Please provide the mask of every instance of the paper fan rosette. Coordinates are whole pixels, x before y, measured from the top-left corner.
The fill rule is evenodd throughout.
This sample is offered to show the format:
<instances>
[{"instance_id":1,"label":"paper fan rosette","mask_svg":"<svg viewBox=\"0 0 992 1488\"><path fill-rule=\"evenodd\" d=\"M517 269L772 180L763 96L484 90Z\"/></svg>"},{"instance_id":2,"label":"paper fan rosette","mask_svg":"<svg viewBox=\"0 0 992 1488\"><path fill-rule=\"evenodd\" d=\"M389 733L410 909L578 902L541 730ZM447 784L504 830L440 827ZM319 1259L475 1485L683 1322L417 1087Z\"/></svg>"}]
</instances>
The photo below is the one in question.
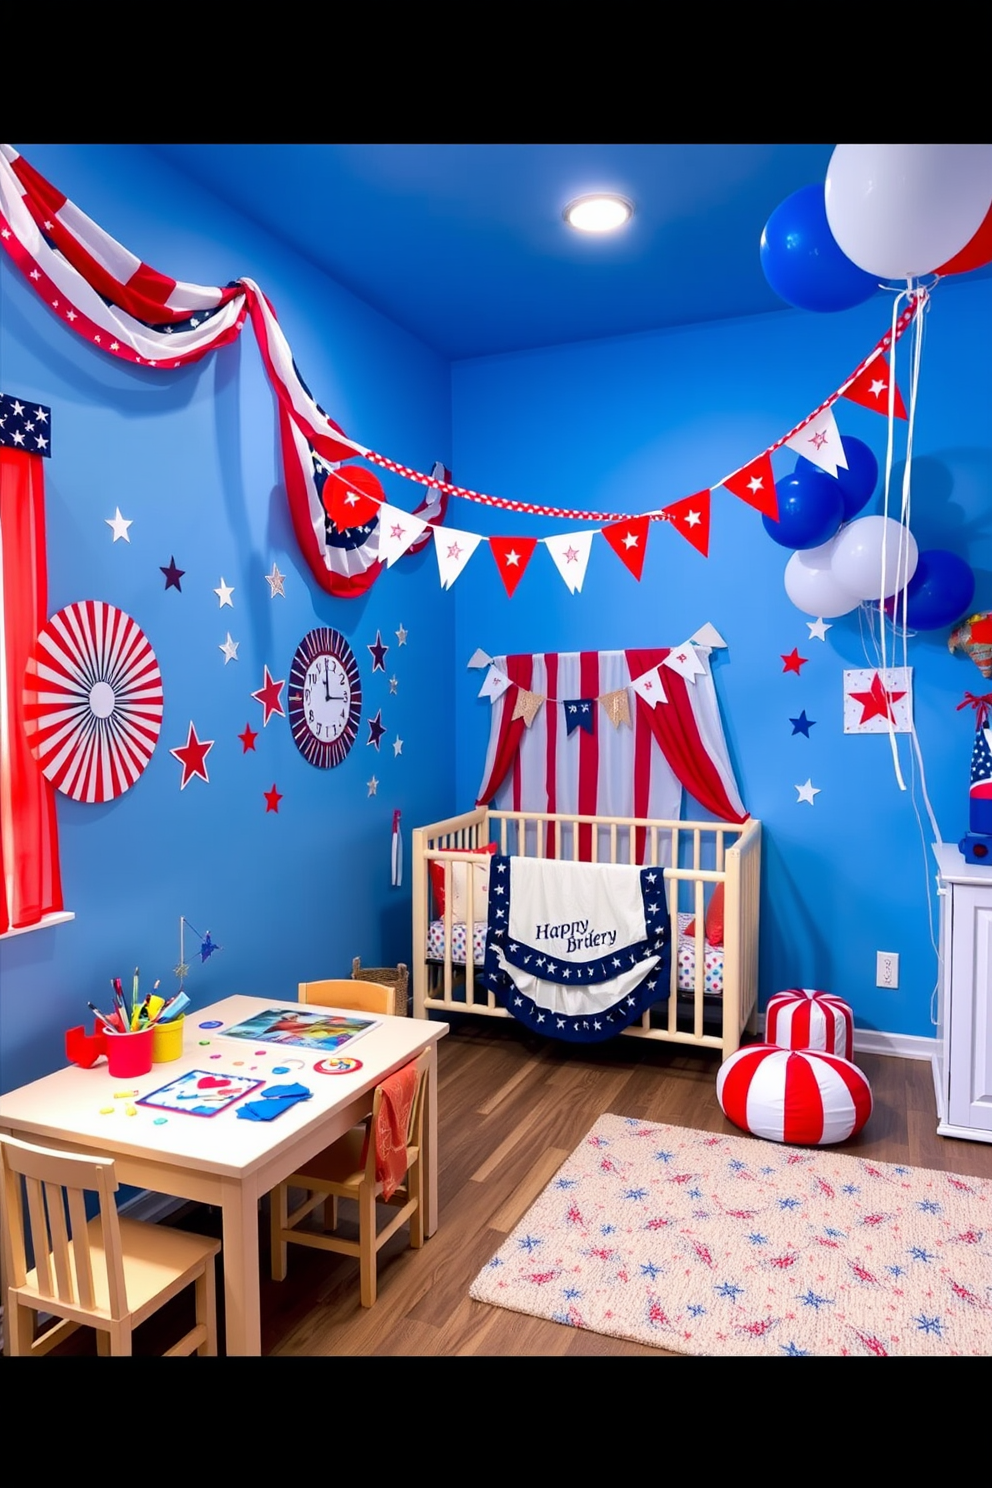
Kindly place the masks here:
<instances>
[{"instance_id":1,"label":"paper fan rosette","mask_svg":"<svg viewBox=\"0 0 992 1488\"><path fill-rule=\"evenodd\" d=\"M100 804L121 795L133 785L149 762L161 731L164 703L162 678L155 654L143 631L130 616L103 601L87 600L72 604L54 614L41 630L29 656L24 681L25 728L29 745L45 777L60 791L78 801Z\"/></svg>"}]
</instances>

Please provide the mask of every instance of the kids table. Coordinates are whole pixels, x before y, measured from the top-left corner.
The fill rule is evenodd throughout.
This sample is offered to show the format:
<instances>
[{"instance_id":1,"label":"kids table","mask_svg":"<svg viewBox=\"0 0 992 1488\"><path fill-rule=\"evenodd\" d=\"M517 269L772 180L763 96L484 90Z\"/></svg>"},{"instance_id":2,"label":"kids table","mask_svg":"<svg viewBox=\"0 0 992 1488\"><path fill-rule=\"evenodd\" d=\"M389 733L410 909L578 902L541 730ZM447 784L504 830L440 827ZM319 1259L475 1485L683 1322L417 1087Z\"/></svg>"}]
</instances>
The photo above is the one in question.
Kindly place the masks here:
<instances>
[{"instance_id":1,"label":"kids table","mask_svg":"<svg viewBox=\"0 0 992 1488\"><path fill-rule=\"evenodd\" d=\"M234 995L186 1017L183 1056L127 1082L111 1076L103 1060L88 1069L71 1066L0 1096L0 1132L45 1146L113 1157L119 1182L213 1206L221 1210L226 1354L253 1356L261 1354L258 1200L368 1114L372 1087L426 1049L431 1051L424 1130L426 1235L437 1229L437 1109L436 1044L448 1031L447 1023L377 1015L376 1026L342 1050L362 1066L348 1073L327 1075L314 1069L322 1054L310 1048L224 1037L224 1030L268 1009L291 1005L277 1000ZM313 1093L269 1122L237 1118L238 1102L207 1118L140 1104L141 1099L192 1070L262 1079L268 1084L305 1084ZM348 1009L319 1011L354 1016Z\"/></svg>"}]
</instances>

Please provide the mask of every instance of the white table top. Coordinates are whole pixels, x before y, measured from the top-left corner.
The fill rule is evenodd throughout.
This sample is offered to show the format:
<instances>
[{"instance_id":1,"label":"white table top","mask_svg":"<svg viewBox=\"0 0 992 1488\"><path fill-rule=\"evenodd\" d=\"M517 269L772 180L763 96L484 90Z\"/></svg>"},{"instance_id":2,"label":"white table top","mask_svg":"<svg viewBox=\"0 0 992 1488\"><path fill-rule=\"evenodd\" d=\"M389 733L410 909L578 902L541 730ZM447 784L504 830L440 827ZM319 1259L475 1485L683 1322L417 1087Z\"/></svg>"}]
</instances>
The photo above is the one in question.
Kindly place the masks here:
<instances>
[{"instance_id":1,"label":"white table top","mask_svg":"<svg viewBox=\"0 0 992 1488\"><path fill-rule=\"evenodd\" d=\"M154 1065L149 1074L129 1079L112 1078L104 1059L88 1069L70 1065L36 1081L0 1096L0 1127L14 1125L26 1140L62 1139L81 1146L92 1139L95 1151L127 1154L242 1180L336 1110L374 1086L449 1031L446 1023L376 1015L379 1024L341 1051L363 1062L361 1069L347 1074L320 1074L313 1067L323 1057L318 1050L224 1037L224 1029L271 1008L291 1007L297 1012L302 1005L273 999L233 996L185 1017L183 1054L179 1060ZM260 1122L237 1118L238 1102L206 1118L139 1105L120 1092L152 1093L188 1070L265 1079L267 1084L304 1084L314 1093L272 1120ZM353 1009L318 1009L322 1012L356 1016ZM223 1027L205 1030L202 1024L220 1018ZM288 1062L287 1073L272 1075L272 1067ZM258 1099L260 1089L242 1099Z\"/></svg>"},{"instance_id":2,"label":"white table top","mask_svg":"<svg viewBox=\"0 0 992 1488\"><path fill-rule=\"evenodd\" d=\"M968 863L957 844L941 843L932 844L941 877L947 882L972 886L987 886L992 884L992 864Z\"/></svg>"}]
</instances>

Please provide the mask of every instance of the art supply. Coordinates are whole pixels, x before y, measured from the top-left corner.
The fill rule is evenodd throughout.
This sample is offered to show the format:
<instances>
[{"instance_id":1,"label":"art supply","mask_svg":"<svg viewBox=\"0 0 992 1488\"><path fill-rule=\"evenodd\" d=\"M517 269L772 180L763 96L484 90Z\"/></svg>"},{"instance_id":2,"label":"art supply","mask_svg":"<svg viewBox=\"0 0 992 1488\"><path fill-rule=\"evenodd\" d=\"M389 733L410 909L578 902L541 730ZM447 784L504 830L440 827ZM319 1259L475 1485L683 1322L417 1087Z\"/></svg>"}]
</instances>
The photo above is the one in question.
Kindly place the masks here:
<instances>
[{"instance_id":1,"label":"art supply","mask_svg":"<svg viewBox=\"0 0 992 1488\"><path fill-rule=\"evenodd\" d=\"M110 1033L117 1034L118 1030L110 1018L102 1013L92 1002L87 1001L87 1006L94 1014L100 1022Z\"/></svg>"},{"instance_id":2,"label":"art supply","mask_svg":"<svg viewBox=\"0 0 992 1488\"><path fill-rule=\"evenodd\" d=\"M153 1022L150 1026L152 1037L152 1061L156 1064L173 1061L180 1058L183 1051L184 1029L184 1017L181 1013L177 1018L166 1022Z\"/></svg>"},{"instance_id":3,"label":"art supply","mask_svg":"<svg viewBox=\"0 0 992 1488\"><path fill-rule=\"evenodd\" d=\"M132 1078L149 1073L152 1066L152 1049L153 1029L144 1029L135 1032L117 1033L106 1039L106 1050L110 1074L116 1078Z\"/></svg>"}]
</instances>

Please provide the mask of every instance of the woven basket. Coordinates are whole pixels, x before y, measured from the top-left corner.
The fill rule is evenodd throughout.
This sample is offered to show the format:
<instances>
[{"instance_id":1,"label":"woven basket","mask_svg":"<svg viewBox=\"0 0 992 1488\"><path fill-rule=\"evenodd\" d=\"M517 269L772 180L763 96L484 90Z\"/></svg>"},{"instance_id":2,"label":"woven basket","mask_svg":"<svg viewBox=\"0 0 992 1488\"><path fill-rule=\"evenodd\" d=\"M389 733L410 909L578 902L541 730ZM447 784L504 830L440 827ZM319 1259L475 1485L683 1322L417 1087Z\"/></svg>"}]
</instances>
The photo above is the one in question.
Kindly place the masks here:
<instances>
[{"instance_id":1,"label":"woven basket","mask_svg":"<svg viewBox=\"0 0 992 1488\"><path fill-rule=\"evenodd\" d=\"M352 979L362 980L379 983L396 988L397 1016L408 1016L409 1008L408 1004L409 994L408 990L409 978L408 967L402 962L393 967L361 967L360 957L355 956L352 965Z\"/></svg>"}]
</instances>

